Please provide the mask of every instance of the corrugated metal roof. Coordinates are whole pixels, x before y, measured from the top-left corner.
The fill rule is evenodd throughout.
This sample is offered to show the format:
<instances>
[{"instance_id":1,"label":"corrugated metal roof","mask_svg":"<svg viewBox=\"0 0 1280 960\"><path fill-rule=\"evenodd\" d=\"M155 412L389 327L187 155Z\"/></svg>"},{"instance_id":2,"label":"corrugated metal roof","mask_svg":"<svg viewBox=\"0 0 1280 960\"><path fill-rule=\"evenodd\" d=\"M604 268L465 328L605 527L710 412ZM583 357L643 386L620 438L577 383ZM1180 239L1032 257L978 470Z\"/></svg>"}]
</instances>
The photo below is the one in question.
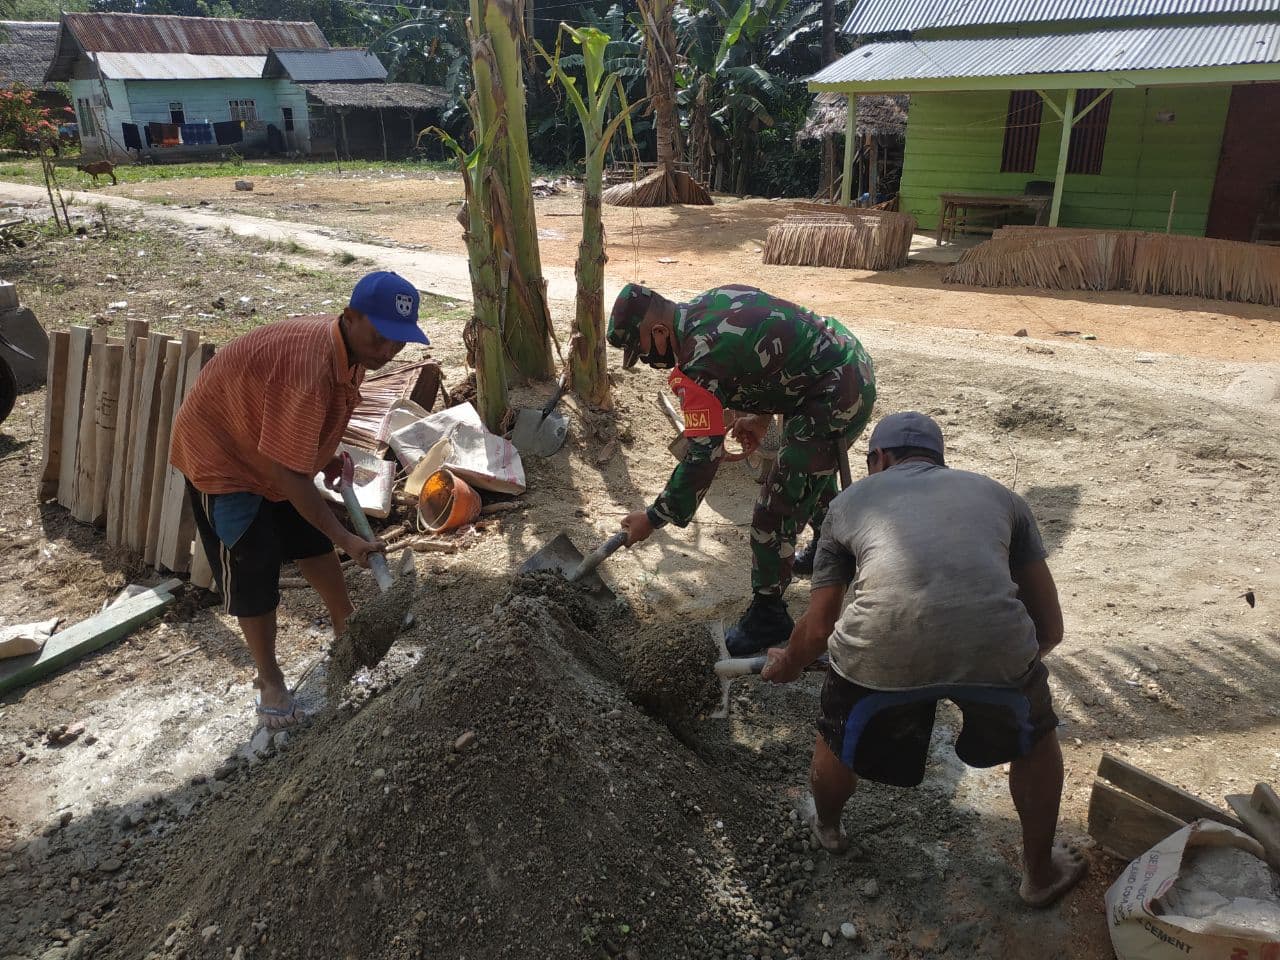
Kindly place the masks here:
<instances>
[{"instance_id":1,"label":"corrugated metal roof","mask_svg":"<svg viewBox=\"0 0 1280 960\"><path fill-rule=\"evenodd\" d=\"M158 53L179 53L214 56L266 56L270 49L328 49L328 44L316 23L217 18L109 13L67 13L63 19L83 50L101 52Z\"/></svg>"},{"instance_id":2,"label":"corrugated metal roof","mask_svg":"<svg viewBox=\"0 0 1280 960\"><path fill-rule=\"evenodd\" d=\"M1250 64L1280 64L1280 23L1146 28L1085 32L1050 36L890 42L874 43L858 48L810 79L813 85L1065 73L1105 73ZM897 89L887 85L883 93Z\"/></svg>"},{"instance_id":3,"label":"corrugated metal roof","mask_svg":"<svg viewBox=\"0 0 1280 960\"><path fill-rule=\"evenodd\" d=\"M29 88L38 89L43 88L45 72L54 55L60 24L52 22L0 21L0 84L20 83Z\"/></svg>"},{"instance_id":4,"label":"corrugated metal roof","mask_svg":"<svg viewBox=\"0 0 1280 960\"><path fill-rule=\"evenodd\" d=\"M377 57L365 49L355 48L332 48L325 50L272 50L268 56L264 76L270 77L287 78L299 83L310 83L334 81L383 81L387 75L386 69Z\"/></svg>"},{"instance_id":5,"label":"corrugated metal roof","mask_svg":"<svg viewBox=\"0 0 1280 960\"><path fill-rule=\"evenodd\" d=\"M262 78L266 58L259 56L205 56L182 53L129 53L105 52L91 55L104 78L124 80L177 80L243 78Z\"/></svg>"},{"instance_id":6,"label":"corrugated metal roof","mask_svg":"<svg viewBox=\"0 0 1280 960\"><path fill-rule=\"evenodd\" d=\"M868 35L960 26L1097 19L1113 19L1125 17L1202 15L1280 12L1280 0L907 0L855 0L854 8L842 28L847 35Z\"/></svg>"}]
</instances>

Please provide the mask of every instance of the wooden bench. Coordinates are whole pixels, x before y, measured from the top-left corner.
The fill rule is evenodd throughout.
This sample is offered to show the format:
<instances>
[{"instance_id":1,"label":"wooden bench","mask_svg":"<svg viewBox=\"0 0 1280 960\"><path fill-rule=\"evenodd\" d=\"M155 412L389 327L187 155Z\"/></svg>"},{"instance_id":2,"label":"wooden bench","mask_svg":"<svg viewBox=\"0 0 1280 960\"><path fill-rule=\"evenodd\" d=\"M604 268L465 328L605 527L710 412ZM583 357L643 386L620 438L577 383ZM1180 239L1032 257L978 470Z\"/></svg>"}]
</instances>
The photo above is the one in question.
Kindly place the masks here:
<instances>
[{"instance_id":1,"label":"wooden bench","mask_svg":"<svg viewBox=\"0 0 1280 960\"><path fill-rule=\"evenodd\" d=\"M940 195L940 217L937 238L938 245L952 239L957 232L964 233L972 232L991 234L1008 216L1021 210L1028 210L1035 216L1034 224L1042 226L1047 223L1052 197L1044 195L981 195L945 193Z\"/></svg>"}]
</instances>

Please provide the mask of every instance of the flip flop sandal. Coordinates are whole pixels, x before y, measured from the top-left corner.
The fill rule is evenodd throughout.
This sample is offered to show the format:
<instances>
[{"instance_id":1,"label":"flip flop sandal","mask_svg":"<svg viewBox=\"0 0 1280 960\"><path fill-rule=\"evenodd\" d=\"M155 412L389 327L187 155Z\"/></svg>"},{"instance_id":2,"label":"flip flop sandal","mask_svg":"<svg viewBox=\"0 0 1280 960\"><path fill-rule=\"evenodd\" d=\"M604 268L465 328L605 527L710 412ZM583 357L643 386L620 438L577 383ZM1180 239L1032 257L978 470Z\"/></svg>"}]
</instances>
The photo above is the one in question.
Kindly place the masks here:
<instances>
[{"instance_id":1,"label":"flip flop sandal","mask_svg":"<svg viewBox=\"0 0 1280 960\"><path fill-rule=\"evenodd\" d=\"M261 694L257 693L255 700L255 713L263 719L263 725L268 729L275 731L287 729L298 725L305 717L296 700L291 696L287 707L271 707L261 704Z\"/></svg>"}]
</instances>

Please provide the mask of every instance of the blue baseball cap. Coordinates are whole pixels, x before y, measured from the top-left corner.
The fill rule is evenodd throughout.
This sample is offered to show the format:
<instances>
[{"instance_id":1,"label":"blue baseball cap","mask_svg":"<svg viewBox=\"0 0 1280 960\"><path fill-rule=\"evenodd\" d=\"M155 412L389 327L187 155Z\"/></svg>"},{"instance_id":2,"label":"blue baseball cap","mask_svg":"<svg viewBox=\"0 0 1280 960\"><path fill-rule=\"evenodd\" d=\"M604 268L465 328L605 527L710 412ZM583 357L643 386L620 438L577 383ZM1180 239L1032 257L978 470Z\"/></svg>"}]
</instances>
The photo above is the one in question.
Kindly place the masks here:
<instances>
[{"instance_id":1,"label":"blue baseball cap","mask_svg":"<svg viewBox=\"0 0 1280 960\"><path fill-rule=\"evenodd\" d=\"M366 275L358 281L351 295L349 306L367 316L378 333L390 340L403 343L415 342L430 345L429 337L417 326L420 298L417 289L405 279L394 272L378 271Z\"/></svg>"}]
</instances>

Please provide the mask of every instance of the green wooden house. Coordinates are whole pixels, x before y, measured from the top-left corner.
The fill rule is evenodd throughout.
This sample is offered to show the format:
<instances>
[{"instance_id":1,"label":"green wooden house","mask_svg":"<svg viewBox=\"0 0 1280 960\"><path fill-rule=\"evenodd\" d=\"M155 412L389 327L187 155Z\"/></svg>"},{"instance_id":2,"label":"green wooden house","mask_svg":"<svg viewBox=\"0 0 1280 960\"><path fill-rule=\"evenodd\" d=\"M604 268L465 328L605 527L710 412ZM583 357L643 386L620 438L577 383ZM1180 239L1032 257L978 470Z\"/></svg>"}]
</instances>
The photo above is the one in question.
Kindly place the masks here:
<instances>
[{"instance_id":1,"label":"green wooden house","mask_svg":"<svg viewBox=\"0 0 1280 960\"><path fill-rule=\"evenodd\" d=\"M943 195L1010 198L1005 214L1017 219L1018 197L1043 196L1040 222L1070 227L1156 230L1241 240L1280 240L1280 0L857 0L843 30L861 45L810 79L811 90L844 94L910 94L900 204L928 230L939 226ZM852 157L845 156L847 186Z\"/></svg>"}]
</instances>

